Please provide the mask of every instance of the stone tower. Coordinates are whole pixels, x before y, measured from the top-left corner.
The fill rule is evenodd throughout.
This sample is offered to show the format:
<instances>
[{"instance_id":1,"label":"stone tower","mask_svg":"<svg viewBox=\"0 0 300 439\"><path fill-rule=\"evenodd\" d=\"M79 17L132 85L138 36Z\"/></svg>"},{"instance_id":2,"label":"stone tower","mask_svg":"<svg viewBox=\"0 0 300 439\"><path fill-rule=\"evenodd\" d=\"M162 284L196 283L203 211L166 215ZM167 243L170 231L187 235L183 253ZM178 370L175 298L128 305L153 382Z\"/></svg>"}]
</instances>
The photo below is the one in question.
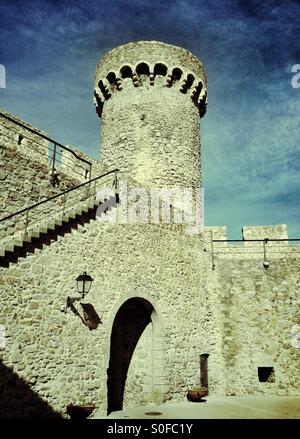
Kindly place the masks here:
<instances>
[{"instance_id":1,"label":"stone tower","mask_svg":"<svg viewBox=\"0 0 300 439\"><path fill-rule=\"evenodd\" d=\"M102 119L102 132L100 158L102 163L109 169L118 168L127 175L143 185L154 187L187 187L192 188L201 186L200 148L200 119L206 112L206 74L202 63L188 51L182 48L156 41L140 41L123 45L112 50L99 61L96 69L94 94L97 112Z\"/></svg>"}]
</instances>

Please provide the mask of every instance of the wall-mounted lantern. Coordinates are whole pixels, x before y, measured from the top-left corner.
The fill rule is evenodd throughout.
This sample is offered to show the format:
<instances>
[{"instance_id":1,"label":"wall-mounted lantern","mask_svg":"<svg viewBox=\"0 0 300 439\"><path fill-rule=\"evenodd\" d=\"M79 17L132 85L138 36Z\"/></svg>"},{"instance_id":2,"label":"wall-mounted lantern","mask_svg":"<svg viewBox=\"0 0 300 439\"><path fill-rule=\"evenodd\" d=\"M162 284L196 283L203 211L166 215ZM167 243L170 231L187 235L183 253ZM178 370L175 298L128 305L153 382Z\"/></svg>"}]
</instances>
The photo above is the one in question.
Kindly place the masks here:
<instances>
[{"instance_id":1,"label":"wall-mounted lantern","mask_svg":"<svg viewBox=\"0 0 300 439\"><path fill-rule=\"evenodd\" d=\"M80 297L77 297L73 298L69 296L67 297L67 301L66 308L62 311L66 313L69 307L73 310L71 311L78 313L74 307L74 305L73 305L75 301L81 300L89 293L93 279L92 277L85 272L82 273L84 274L79 275L76 279L78 293L80 294Z\"/></svg>"},{"instance_id":2,"label":"wall-mounted lantern","mask_svg":"<svg viewBox=\"0 0 300 439\"><path fill-rule=\"evenodd\" d=\"M67 297L67 303L65 309L61 310L66 313L69 307L73 313L79 317L83 324L89 328L90 330L97 329L98 325L102 323L101 319L94 308L92 304L79 302L83 310L83 317L80 313L75 306L74 302L82 300L89 293L93 280L93 278L85 272L76 278L77 288L80 297Z\"/></svg>"},{"instance_id":3,"label":"wall-mounted lantern","mask_svg":"<svg viewBox=\"0 0 300 439\"><path fill-rule=\"evenodd\" d=\"M81 298L84 298L86 294L88 294L90 290L93 280L91 276L89 275L84 271L84 273L78 276L76 280L77 282L77 286L78 292L81 296Z\"/></svg>"}]
</instances>

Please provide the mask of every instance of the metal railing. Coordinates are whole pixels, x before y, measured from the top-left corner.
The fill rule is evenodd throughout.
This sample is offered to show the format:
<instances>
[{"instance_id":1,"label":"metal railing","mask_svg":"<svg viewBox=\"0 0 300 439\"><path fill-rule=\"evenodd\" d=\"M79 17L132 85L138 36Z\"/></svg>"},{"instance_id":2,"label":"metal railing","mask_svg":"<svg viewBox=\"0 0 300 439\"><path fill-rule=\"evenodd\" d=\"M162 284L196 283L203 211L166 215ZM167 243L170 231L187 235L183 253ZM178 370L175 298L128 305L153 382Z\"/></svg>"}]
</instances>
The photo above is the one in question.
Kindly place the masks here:
<instances>
[{"instance_id":1,"label":"metal railing","mask_svg":"<svg viewBox=\"0 0 300 439\"><path fill-rule=\"evenodd\" d=\"M49 198L48 198L0 219L0 235L1 243L5 244L13 238L20 239L30 231L35 229L37 225L46 226L50 218L54 219L65 216L69 212L77 205L82 202L92 199L96 199L97 192L101 189L110 187L103 185L109 182L112 183L111 187L117 187L117 178L118 169L107 172L88 181L66 190ZM104 177L109 177L104 181ZM112 173L113 174L113 181L112 182Z\"/></svg>"},{"instance_id":2,"label":"metal railing","mask_svg":"<svg viewBox=\"0 0 300 439\"><path fill-rule=\"evenodd\" d=\"M275 238L253 239L212 239L211 235L210 241L211 249L210 247L212 269L214 270L216 263L216 257L218 256L227 255L240 257L245 256L262 257L264 267L267 268L272 257L283 257L286 255L292 255L300 257L300 238ZM226 245L228 243L247 243L254 244L248 246ZM292 247L287 244L295 242L296 247Z\"/></svg>"},{"instance_id":3,"label":"metal railing","mask_svg":"<svg viewBox=\"0 0 300 439\"><path fill-rule=\"evenodd\" d=\"M64 145L41 133L10 117L4 113L0 112L0 116L13 123L17 128L10 127L7 130L7 135L4 131L0 134L9 140L14 142L16 146L22 148L22 143L25 138L26 142L26 148L30 148L34 152L45 158L49 163L52 168L52 171L57 168L63 167L68 168L72 173L91 179L92 171L92 163L76 154L73 150ZM33 138L25 134L23 130L25 130L42 140L47 140L48 144L44 142L38 142ZM8 135L11 133L18 135L18 138ZM63 151L67 151L69 155L63 154ZM21 132L17 129L18 126L22 128Z\"/></svg>"},{"instance_id":4,"label":"metal railing","mask_svg":"<svg viewBox=\"0 0 300 439\"><path fill-rule=\"evenodd\" d=\"M269 238L265 238L261 239L227 239L217 240L213 239L213 242L236 242L267 242L271 241L269 242L275 241L273 242L288 241L299 241L300 243L300 238L273 238L275 239Z\"/></svg>"}]
</instances>

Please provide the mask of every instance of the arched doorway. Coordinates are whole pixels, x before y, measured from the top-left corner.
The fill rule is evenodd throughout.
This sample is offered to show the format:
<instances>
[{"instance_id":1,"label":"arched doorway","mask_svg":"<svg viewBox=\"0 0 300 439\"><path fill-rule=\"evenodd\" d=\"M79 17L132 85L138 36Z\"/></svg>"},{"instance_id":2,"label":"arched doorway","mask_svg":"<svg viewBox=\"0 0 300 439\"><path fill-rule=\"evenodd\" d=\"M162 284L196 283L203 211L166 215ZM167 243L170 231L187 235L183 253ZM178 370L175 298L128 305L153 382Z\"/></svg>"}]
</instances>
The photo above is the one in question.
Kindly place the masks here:
<instances>
[{"instance_id":1,"label":"arched doorway","mask_svg":"<svg viewBox=\"0 0 300 439\"><path fill-rule=\"evenodd\" d=\"M113 411L122 410L123 406L124 391L129 367L134 351L143 332L148 326L153 324L152 317L155 312L153 307L150 302L142 298L135 297L127 300L119 309L115 317L112 329L110 344L110 354L109 367L107 371L108 414Z\"/></svg>"}]
</instances>

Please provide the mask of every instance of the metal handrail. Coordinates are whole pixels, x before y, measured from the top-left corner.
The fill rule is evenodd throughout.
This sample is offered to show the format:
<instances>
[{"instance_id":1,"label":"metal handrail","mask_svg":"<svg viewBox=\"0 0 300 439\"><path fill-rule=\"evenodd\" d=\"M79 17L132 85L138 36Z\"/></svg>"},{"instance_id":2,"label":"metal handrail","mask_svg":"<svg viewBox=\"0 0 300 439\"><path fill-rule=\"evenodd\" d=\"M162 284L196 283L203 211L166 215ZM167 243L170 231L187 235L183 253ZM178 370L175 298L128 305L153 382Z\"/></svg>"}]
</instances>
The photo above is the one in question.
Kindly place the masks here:
<instances>
[{"instance_id":1,"label":"metal handrail","mask_svg":"<svg viewBox=\"0 0 300 439\"><path fill-rule=\"evenodd\" d=\"M275 239L269 238L265 238L263 239L233 239L229 240L225 239L219 240L213 240L213 242L265 242L272 241L270 242L285 241L300 241L300 238L294 238L296 239L290 238L273 238Z\"/></svg>"},{"instance_id":2,"label":"metal handrail","mask_svg":"<svg viewBox=\"0 0 300 439\"><path fill-rule=\"evenodd\" d=\"M42 138L60 147L61 148L66 150L76 157L79 160L89 165L90 171L90 175L91 177L91 173L92 163L76 154L73 150L60 143L41 133L27 126L21 122L17 121L14 119L8 116L0 111L0 116L27 130L35 135L37 135Z\"/></svg>"},{"instance_id":3,"label":"metal handrail","mask_svg":"<svg viewBox=\"0 0 300 439\"><path fill-rule=\"evenodd\" d=\"M40 222L41 220L39 219L35 219L35 220L30 222L30 228L29 226L27 230L29 229L33 229L33 227L32 226ZM53 212L51 212L51 213L47 215L43 215L42 221L43 220L48 219L48 218L53 217ZM74 200L71 204L69 201L68 205L68 209L69 208L79 203L75 201ZM91 193L92 196L96 194L92 193Z\"/></svg>"},{"instance_id":4,"label":"metal handrail","mask_svg":"<svg viewBox=\"0 0 300 439\"><path fill-rule=\"evenodd\" d=\"M68 203L69 207L72 203L70 203L70 200L76 199L77 201L72 204L76 204L74 203L78 202L78 194L73 194L68 196ZM39 215L44 213L43 212L47 211L47 207L45 207L37 212L35 212ZM96 192L90 192L90 191L88 192L89 196L91 195L95 195ZM66 198L63 192L62 193L62 199L66 201ZM87 194L82 194L82 197L85 197L86 195ZM34 213L31 213L31 219L33 215L34 217ZM85 201L83 200L87 198L85 198L80 201ZM78 187L74 188L77 189ZM89 183L88 181L87 183Z\"/></svg>"},{"instance_id":5,"label":"metal handrail","mask_svg":"<svg viewBox=\"0 0 300 439\"><path fill-rule=\"evenodd\" d=\"M45 156L44 152L40 151L41 150L37 149L41 147L46 148L48 149L48 153L50 152L54 152L54 148L52 149L50 148L52 145L47 146L40 143L27 136L22 134L22 137L30 141L31 142L30 147L33 150L44 157ZM56 151L56 162L57 162L64 165L64 167L68 167L71 168L73 167L66 163L66 161L70 161L73 165L77 163L70 157L64 157L64 161L60 160L57 159L57 156L62 156L62 154L60 151ZM8 136L7 134L3 133L0 134L10 140L12 139L12 136ZM11 129L9 130L12 131L17 134L19 134L17 130ZM81 174L77 171L74 170L72 171L80 175ZM82 166L81 170L86 170L86 168ZM37 148L36 149L36 145L39 147Z\"/></svg>"},{"instance_id":6,"label":"metal handrail","mask_svg":"<svg viewBox=\"0 0 300 439\"><path fill-rule=\"evenodd\" d=\"M113 170L92 179L88 181L59 193L51 197L41 201L35 204L25 208L19 211L9 215L1 219L0 218L0 223L6 220L18 215L27 211L29 211L40 205L53 200L79 188L89 184L101 178L111 174L114 173L119 172L118 168Z\"/></svg>"}]
</instances>

